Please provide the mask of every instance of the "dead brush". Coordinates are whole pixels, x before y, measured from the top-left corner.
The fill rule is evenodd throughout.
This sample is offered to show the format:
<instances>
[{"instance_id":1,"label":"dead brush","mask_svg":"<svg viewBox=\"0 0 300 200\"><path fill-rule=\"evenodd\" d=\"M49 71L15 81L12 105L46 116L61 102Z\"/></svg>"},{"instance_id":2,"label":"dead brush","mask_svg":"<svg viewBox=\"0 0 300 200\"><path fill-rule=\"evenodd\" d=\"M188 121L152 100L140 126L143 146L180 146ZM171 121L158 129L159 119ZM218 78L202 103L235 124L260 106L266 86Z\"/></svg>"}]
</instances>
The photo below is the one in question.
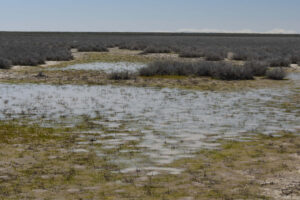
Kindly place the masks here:
<instances>
[{"instance_id":1,"label":"dead brush","mask_svg":"<svg viewBox=\"0 0 300 200\"><path fill-rule=\"evenodd\" d=\"M12 62L9 60L2 58L0 58L0 69L10 69L12 65Z\"/></svg>"},{"instance_id":2,"label":"dead brush","mask_svg":"<svg viewBox=\"0 0 300 200\"><path fill-rule=\"evenodd\" d=\"M282 68L277 68L273 69L269 69L266 73L267 78L275 80L282 80L286 77L286 73L284 69Z\"/></svg>"},{"instance_id":3,"label":"dead brush","mask_svg":"<svg viewBox=\"0 0 300 200\"><path fill-rule=\"evenodd\" d=\"M134 79L136 78L136 74L126 71L122 71L118 72L113 72L108 75L108 78L111 80L129 80Z\"/></svg>"}]
</instances>

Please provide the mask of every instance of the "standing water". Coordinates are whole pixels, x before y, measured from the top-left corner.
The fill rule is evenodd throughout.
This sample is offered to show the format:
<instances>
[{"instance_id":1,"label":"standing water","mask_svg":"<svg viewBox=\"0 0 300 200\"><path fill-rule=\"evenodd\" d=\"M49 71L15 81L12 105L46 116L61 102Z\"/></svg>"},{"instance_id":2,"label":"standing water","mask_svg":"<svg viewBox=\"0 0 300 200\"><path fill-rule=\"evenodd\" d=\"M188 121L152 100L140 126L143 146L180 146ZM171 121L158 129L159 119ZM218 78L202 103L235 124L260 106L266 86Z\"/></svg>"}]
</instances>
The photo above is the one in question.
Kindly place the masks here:
<instances>
[{"instance_id":1,"label":"standing water","mask_svg":"<svg viewBox=\"0 0 300 200\"><path fill-rule=\"evenodd\" d=\"M123 162L137 165L141 163L146 164L145 156L150 163L168 163L176 159L188 156L204 147L214 147L218 144L213 142L220 138L230 138L238 136L242 139L248 134L262 133L266 134L275 133L279 131L294 131L299 129L299 109L287 111L281 105L289 100L289 96L294 94L292 90L282 89L259 89L235 92L208 92L188 90L108 86L83 86L67 85L61 86L26 84L21 85L7 84L0 84L0 119L24 118L50 126L58 124L68 126L74 126L87 120L96 125L79 132L81 138L78 144L81 151L89 148L89 137L94 137L95 143L102 143L101 149L115 149L123 144L134 141L138 146L143 158L128 162L125 158ZM99 149L97 154L102 155L104 151ZM117 158L120 162L123 159Z\"/></svg>"},{"instance_id":2,"label":"standing water","mask_svg":"<svg viewBox=\"0 0 300 200\"><path fill-rule=\"evenodd\" d=\"M112 63L100 62L96 62L94 63L88 63L72 65L62 68L53 68L50 70L87 70L98 71L102 71L106 73L119 72L121 71L136 72L141 68L145 67L146 65L147 64L139 63L120 62Z\"/></svg>"}]
</instances>

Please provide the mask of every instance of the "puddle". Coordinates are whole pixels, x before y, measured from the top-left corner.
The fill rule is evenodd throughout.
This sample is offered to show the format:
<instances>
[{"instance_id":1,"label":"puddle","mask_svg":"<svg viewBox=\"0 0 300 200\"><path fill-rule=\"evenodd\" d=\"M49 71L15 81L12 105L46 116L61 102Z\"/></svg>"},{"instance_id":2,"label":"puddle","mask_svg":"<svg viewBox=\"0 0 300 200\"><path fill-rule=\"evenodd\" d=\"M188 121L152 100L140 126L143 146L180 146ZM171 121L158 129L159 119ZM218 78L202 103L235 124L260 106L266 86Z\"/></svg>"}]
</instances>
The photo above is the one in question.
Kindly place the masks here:
<instances>
[{"instance_id":1,"label":"puddle","mask_svg":"<svg viewBox=\"0 0 300 200\"><path fill-rule=\"evenodd\" d=\"M123 62L109 63L101 62L98 62L94 63L89 63L72 65L62 68L53 68L49 70L91 70L102 71L106 73L116 72L123 71L136 72L141 68L145 67L146 65L142 63L135 63Z\"/></svg>"},{"instance_id":2,"label":"puddle","mask_svg":"<svg viewBox=\"0 0 300 200\"><path fill-rule=\"evenodd\" d=\"M280 105L284 102L288 102L290 96L297 92L286 88L278 89L259 89L236 92L207 92L187 90L108 86L84 86L66 85L62 86L25 84L21 85L9 84L0 84L0 120L19 118L25 118L49 126L60 124L67 126L72 126L83 123L88 126L85 131L79 132L78 148L74 152L89 152L89 148L94 148L99 156L105 155L106 151L115 152L108 157L114 162L121 163L128 168L146 167L169 163L177 159L191 156L201 148L215 148L219 145L215 141L220 138L231 138L237 136L244 140L248 134L263 133L267 134L277 132L281 130L288 131L295 131L299 125L299 109L287 111ZM147 170L155 174L162 170Z\"/></svg>"},{"instance_id":3,"label":"puddle","mask_svg":"<svg viewBox=\"0 0 300 200\"><path fill-rule=\"evenodd\" d=\"M174 168L164 167L145 167L143 168L128 168L121 170L121 173L145 173L146 171L146 175L151 176L157 175L162 173L166 172L170 174L176 175L181 173L182 171L183 173L183 169Z\"/></svg>"},{"instance_id":4,"label":"puddle","mask_svg":"<svg viewBox=\"0 0 300 200\"><path fill-rule=\"evenodd\" d=\"M287 77L287 79L293 80L296 81L300 81L300 73L289 73Z\"/></svg>"},{"instance_id":5,"label":"puddle","mask_svg":"<svg viewBox=\"0 0 300 200\"><path fill-rule=\"evenodd\" d=\"M71 152L78 153L88 153L89 151L85 149L75 149Z\"/></svg>"}]
</instances>

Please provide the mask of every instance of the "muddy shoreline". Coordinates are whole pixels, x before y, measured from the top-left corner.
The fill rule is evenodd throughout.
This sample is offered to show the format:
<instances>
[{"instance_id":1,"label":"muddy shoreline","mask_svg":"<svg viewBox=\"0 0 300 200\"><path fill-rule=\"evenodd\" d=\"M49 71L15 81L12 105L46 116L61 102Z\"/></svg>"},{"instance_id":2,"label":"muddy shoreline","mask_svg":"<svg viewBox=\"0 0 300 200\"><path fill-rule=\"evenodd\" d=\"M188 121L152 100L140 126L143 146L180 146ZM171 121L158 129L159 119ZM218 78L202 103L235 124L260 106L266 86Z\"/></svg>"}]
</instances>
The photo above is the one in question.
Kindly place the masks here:
<instances>
[{"instance_id":1,"label":"muddy shoreline","mask_svg":"<svg viewBox=\"0 0 300 200\"><path fill-rule=\"evenodd\" d=\"M139 76L132 80L123 80L119 81L109 80L108 74L104 72L92 70L59 70L60 68L64 68L67 66L86 63L103 62L113 63L120 62L148 63L156 59L170 59L168 54L156 54L140 55L141 51L121 50L117 48L113 48L108 52L79 52L76 50L72 50L75 60L59 62L53 62L49 61L47 64L36 67L22 66L17 66L10 70L0 70L0 82L7 83L34 83L57 84L72 84L107 85L112 84L119 85L123 85L143 87L163 87L189 89L206 90L215 90L219 91L230 90L240 90L252 88L283 87L282 86L294 84L294 82L288 79L281 81L270 80L260 77L255 77L255 80L227 81L218 80L206 77L165 76L143 77ZM286 70L290 73L296 73L300 72L300 67L292 65L292 67ZM172 59L195 61L201 59L194 59L180 58L177 56L173 56ZM236 63L241 61L232 61ZM44 76L39 76L40 73ZM226 62L233 62L229 60Z\"/></svg>"},{"instance_id":2,"label":"muddy shoreline","mask_svg":"<svg viewBox=\"0 0 300 200\"><path fill-rule=\"evenodd\" d=\"M196 153L193 158L185 158L177 160L172 163L153 168L138 168L134 170L120 171L118 165L109 162L115 155L124 152L125 147L115 151L110 151L110 156L99 156L96 151L88 152L72 150L78 148L76 142L80 138L77 134L73 134L72 128L44 128L37 125L20 126L13 122L4 123L0 122L1 143L0 174L0 199L22 199L26 198L37 199L91 199L108 198L118 199L122 198L155 199L161 198L170 199L222 199L226 198L257 199L299 199L299 170L300 154L299 149L300 137L289 133L277 133L275 137L271 135L267 136L260 135L251 137L248 141L243 142L220 140L221 146L214 150L202 150ZM137 154L129 145L127 156L133 156ZM170 169L178 169L180 173L164 173ZM17 138L16 133L22 133Z\"/></svg>"}]
</instances>

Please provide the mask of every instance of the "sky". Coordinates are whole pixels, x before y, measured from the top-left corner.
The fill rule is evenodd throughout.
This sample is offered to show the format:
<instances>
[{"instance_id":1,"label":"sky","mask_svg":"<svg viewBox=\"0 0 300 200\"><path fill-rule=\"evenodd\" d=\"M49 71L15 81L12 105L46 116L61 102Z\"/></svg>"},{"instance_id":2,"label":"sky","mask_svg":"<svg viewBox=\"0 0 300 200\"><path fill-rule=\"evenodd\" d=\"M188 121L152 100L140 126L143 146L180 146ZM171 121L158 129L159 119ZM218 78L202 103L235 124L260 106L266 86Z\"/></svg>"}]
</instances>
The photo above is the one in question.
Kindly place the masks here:
<instances>
[{"instance_id":1,"label":"sky","mask_svg":"<svg viewBox=\"0 0 300 200\"><path fill-rule=\"evenodd\" d=\"M95 32L109 31L110 32L220 32L239 32L280 33L300 33L300 0L0 0L0 31L72 31Z\"/></svg>"}]
</instances>

